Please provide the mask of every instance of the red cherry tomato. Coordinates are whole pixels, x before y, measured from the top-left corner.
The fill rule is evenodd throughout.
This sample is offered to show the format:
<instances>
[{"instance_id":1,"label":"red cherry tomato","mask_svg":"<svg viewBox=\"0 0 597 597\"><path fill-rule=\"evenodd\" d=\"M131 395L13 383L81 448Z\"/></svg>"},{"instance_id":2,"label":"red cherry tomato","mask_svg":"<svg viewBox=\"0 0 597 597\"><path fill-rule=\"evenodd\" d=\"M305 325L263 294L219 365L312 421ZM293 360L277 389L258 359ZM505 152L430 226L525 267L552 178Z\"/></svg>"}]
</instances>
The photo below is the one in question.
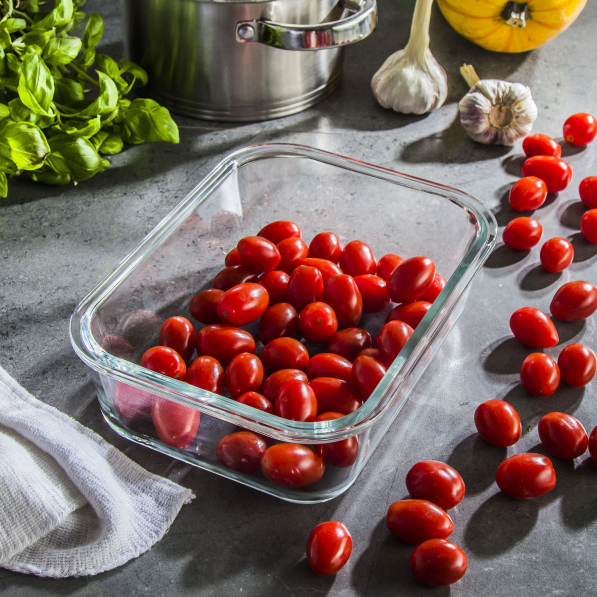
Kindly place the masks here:
<instances>
[{"instance_id":1,"label":"red cherry tomato","mask_svg":"<svg viewBox=\"0 0 597 597\"><path fill-rule=\"evenodd\" d=\"M258 277L258 271L246 265L237 265L233 266L229 266L219 272L214 279L212 285L214 289L226 291L237 285L244 283L253 283L257 281Z\"/></svg>"},{"instance_id":2,"label":"red cherry tomato","mask_svg":"<svg viewBox=\"0 0 597 597\"><path fill-rule=\"evenodd\" d=\"M421 301L425 301L430 303L434 302L446 285L447 282L444 277L436 273L433 281L431 285L419 299Z\"/></svg>"},{"instance_id":3,"label":"red cherry tomato","mask_svg":"<svg viewBox=\"0 0 597 597\"><path fill-rule=\"evenodd\" d=\"M417 300L427 291L434 281L436 270L435 265L431 259L419 256L408 259L398 266L393 272L388 283L387 292L393 301L399 303L408 303Z\"/></svg>"},{"instance_id":4,"label":"red cherry tomato","mask_svg":"<svg viewBox=\"0 0 597 597\"><path fill-rule=\"evenodd\" d=\"M560 320L570 322L584 320L591 316L597 309L597 288L591 283L584 281L574 281L563 285L555 294L550 305L550 310L553 316Z\"/></svg>"},{"instance_id":5,"label":"red cherry tomato","mask_svg":"<svg viewBox=\"0 0 597 597\"><path fill-rule=\"evenodd\" d=\"M534 134L526 137L523 141L523 151L527 157L533 157L539 155L550 156L560 158L561 156L561 146L552 138L543 134Z\"/></svg>"},{"instance_id":6,"label":"red cherry tomato","mask_svg":"<svg viewBox=\"0 0 597 597\"><path fill-rule=\"evenodd\" d=\"M539 437L548 452L556 457L567 460L572 460L585 453L588 445L588 436L583 426L577 419L567 414L558 412L552 412L543 416L539 423L538 428Z\"/></svg>"},{"instance_id":7,"label":"red cherry tomato","mask_svg":"<svg viewBox=\"0 0 597 597\"><path fill-rule=\"evenodd\" d=\"M328 305L322 302L318 302L310 304L303 308L299 316L299 330L306 341L313 343L320 344L327 343L332 336L336 333L338 326L338 322L335 314L332 308Z\"/></svg>"},{"instance_id":8,"label":"red cherry tomato","mask_svg":"<svg viewBox=\"0 0 597 597\"><path fill-rule=\"evenodd\" d=\"M510 319L510 328L515 337L524 344L536 348L547 348L555 346L559 341L559 337L555 326L550 318L544 313L538 309L530 307L527 307L516 310L512 315Z\"/></svg>"},{"instance_id":9,"label":"red cherry tomato","mask_svg":"<svg viewBox=\"0 0 597 597\"><path fill-rule=\"evenodd\" d=\"M346 439L335 442L328 443L319 445L323 452L324 460L336 467L341 468L347 468L351 466L355 463L358 456L359 444L358 436L353 436ZM344 417L344 414L335 412L327 412L318 416L315 422L333 420Z\"/></svg>"},{"instance_id":10,"label":"red cherry tomato","mask_svg":"<svg viewBox=\"0 0 597 597\"><path fill-rule=\"evenodd\" d=\"M344 249L342 244L337 235L332 232L323 232L316 235L311 242L309 246L309 257L328 260L336 264L338 263Z\"/></svg>"},{"instance_id":11,"label":"red cherry tomato","mask_svg":"<svg viewBox=\"0 0 597 597\"><path fill-rule=\"evenodd\" d=\"M383 357L379 349L375 348L368 348L368 349L361 350L357 356L357 357L362 356L369 356L374 358L378 360L379 361L383 362Z\"/></svg>"},{"instance_id":12,"label":"red cherry tomato","mask_svg":"<svg viewBox=\"0 0 597 597\"><path fill-rule=\"evenodd\" d=\"M360 393L364 400L367 400L373 392L387 371L385 364L371 357L365 356L360 356L354 361L351 374L351 379L352 383Z\"/></svg>"},{"instance_id":13,"label":"red cherry tomato","mask_svg":"<svg viewBox=\"0 0 597 597\"><path fill-rule=\"evenodd\" d=\"M236 399L246 392L253 391L258 391L262 385L265 377L265 372L262 364L259 358L251 353L242 353L235 356L230 362L226 370L226 385L232 397Z\"/></svg>"},{"instance_id":14,"label":"red cherry tomato","mask_svg":"<svg viewBox=\"0 0 597 597\"><path fill-rule=\"evenodd\" d=\"M580 226L580 230L583 236L588 242L596 244L597 242L597 209L591 209L582 216Z\"/></svg>"},{"instance_id":15,"label":"red cherry tomato","mask_svg":"<svg viewBox=\"0 0 597 597\"><path fill-rule=\"evenodd\" d=\"M384 325L377 338L377 346L382 356L385 363L392 363L398 355L414 331L409 325L402 321L394 320Z\"/></svg>"},{"instance_id":16,"label":"red cherry tomato","mask_svg":"<svg viewBox=\"0 0 597 597\"><path fill-rule=\"evenodd\" d=\"M566 269L572 263L574 256L574 249L571 243L566 239L559 237L554 237L545 242L541 248L540 259L543 267L549 272L554 273L558 273Z\"/></svg>"},{"instance_id":17,"label":"red cherry tomato","mask_svg":"<svg viewBox=\"0 0 597 597\"><path fill-rule=\"evenodd\" d=\"M261 458L267 449L267 444L261 437L254 433L247 431L241 431L226 436L219 441L216 448L216 456L219 462L226 467L239 472L249 474L253 474L259 471Z\"/></svg>"},{"instance_id":18,"label":"red cherry tomato","mask_svg":"<svg viewBox=\"0 0 597 597\"><path fill-rule=\"evenodd\" d=\"M230 325L239 326L246 325L258 319L267 309L269 302L269 296L266 289L260 284L254 283L239 284L225 292L218 303L217 312L222 322Z\"/></svg>"},{"instance_id":19,"label":"red cherry tomato","mask_svg":"<svg viewBox=\"0 0 597 597\"><path fill-rule=\"evenodd\" d=\"M301 238L301 231L296 223L289 221L276 221L267 225L259 231L258 236L265 238L276 245L285 239L294 237Z\"/></svg>"},{"instance_id":20,"label":"red cherry tomato","mask_svg":"<svg viewBox=\"0 0 597 597\"><path fill-rule=\"evenodd\" d=\"M189 320L180 316L174 316L166 320L162 325L159 334L159 344L174 349L182 357L184 361L188 361L193 353L195 348L195 334L193 326Z\"/></svg>"},{"instance_id":21,"label":"red cherry tomato","mask_svg":"<svg viewBox=\"0 0 597 597\"><path fill-rule=\"evenodd\" d=\"M321 301L323 294L324 286L322 274L317 268L302 265L295 268L291 275L287 286L286 297L287 302L291 303L299 313L306 305L311 303Z\"/></svg>"},{"instance_id":22,"label":"red cherry tomato","mask_svg":"<svg viewBox=\"0 0 597 597\"><path fill-rule=\"evenodd\" d=\"M151 414L153 423L159 438L165 444L181 449L188 447L195 437L199 426L200 418L200 413L195 409L181 405L175 402L156 396L152 404Z\"/></svg>"},{"instance_id":23,"label":"red cherry tomato","mask_svg":"<svg viewBox=\"0 0 597 597\"><path fill-rule=\"evenodd\" d=\"M454 529L454 524L446 512L438 506L426 500L414 499L407 499L391 503L386 515L386 526L390 532L404 542L416 545L420 544L431 539L445 539L451 535Z\"/></svg>"},{"instance_id":24,"label":"red cherry tomato","mask_svg":"<svg viewBox=\"0 0 597 597\"><path fill-rule=\"evenodd\" d=\"M579 186L579 194L582 201L589 209L597 208L597 176L589 176L582 180Z\"/></svg>"},{"instance_id":25,"label":"red cherry tomato","mask_svg":"<svg viewBox=\"0 0 597 597\"><path fill-rule=\"evenodd\" d=\"M303 259L300 265L302 265L315 268L320 271L323 279L324 287L331 277L342 273L342 270L334 263L328 260L317 258L310 258Z\"/></svg>"},{"instance_id":26,"label":"red cherry tomato","mask_svg":"<svg viewBox=\"0 0 597 597\"><path fill-rule=\"evenodd\" d=\"M244 263L258 271L272 271L276 269L281 259L280 252L274 243L260 236L250 236L242 239L237 243L237 248Z\"/></svg>"},{"instance_id":27,"label":"red cherry tomato","mask_svg":"<svg viewBox=\"0 0 597 597\"><path fill-rule=\"evenodd\" d=\"M597 362L595 354L591 349L581 344L571 344L564 348L560 354L558 360L558 366L560 370L562 380L573 387L582 387L589 383L595 375L597 367Z\"/></svg>"},{"instance_id":28,"label":"red cherry tomato","mask_svg":"<svg viewBox=\"0 0 597 597\"><path fill-rule=\"evenodd\" d=\"M340 274L331 277L325 286L322 300L333 308L337 318L339 329L355 327L359 322L361 318L363 308L362 297L354 280L351 276L344 274Z\"/></svg>"},{"instance_id":29,"label":"red cherry tomato","mask_svg":"<svg viewBox=\"0 0 597 597\"><path fill-rule=\"evenodd\" d=\"M542 455L533 453L522 453L507 458L497 469L495 478L499 489L508 496L518 499L529 499L538 497L552 490L556 483L556 476L550 459Z\"/></svg>"},{"instance_id":30,"label":"red cherry tomato","mask_svg":"<svg viewBox=\"0 0 597 597\"><path fill-rule=\"evenodd\" d=\"M527 159L522 166L522 173L524 177L535 176L545 182L549 193L556 193L565 189L572 180L572 168L564 161L558 158L549 156L535 156Z\"/></svg>"},{"instance_id":31,"label":"red cherry tomato","mask_svg":"<svg viewBox=\"0 0 597 597\"><path fill-rule=\"evenodd\" d=\"M563 132L565 140L575 146L585 146L592 142L597 135L597 120L591 114L585 113L578 113L569 117L565 122L563 128Z\"/></svg>"},{"instance_id":32,"label":"red cherry tomato","mask_svg":"<svg viewBox=\"0 0 597 597\"><path fill-rule=\"evenodd\" d=\"M511 221L505 228L503 232L502 238L505 244L509 247L516 250L529 250L540 242L543 232L542 225L536 219L528 217L519 217Z\"/></svg>"},{"instance_id":33,"label":"red cherry tomato","mask_svg":"<svg viewBox=\"0 0 597 597\"><path fill-rule=\"evenodd\" d=\"M289 274L308 256L308 246L299 238L294 237L285 239L276 245L280 253L281 257L280 261L277 268Z\"/></svg>"},{"instance_id":34,"label":"red cherry tomato","mask_svg":"<svg viewBox=\"0 0 597 597\"><path fill-rule=\"evenodd\" d=\"M385 254L379 261L377 265L376 271L377 275L383 279L388 282L393 272L404 260L403 258L395 254Z\"/></svg>"},{"instance_id":35,"label":"red cherry tomato","mask_svg":"<svg viewBox=\"0 0 597 597\"><path fill-rule=\"evenodd\" d=\"M114 392L114 405L119 414L124 418L132 420L142 418L150 414L152 404L156 396L144 390L129 385L122 382L117 382Z\"/></svg>"},{"instance_id":36,"label":"red cherry tomato","mask_svg":"<svg viewBox=\"0 0 597 597\"><path fill-rule=\"evenodd\" d=\"M595 427L592 432L589 438L588 449L593 460L597 465L597 427Z\"/></svg>"},{"instance_id":37,"label":"red cherry tomato","mask_svg":"<svg viewBox=\"0 0 597 597\"><path fill-rule=\"evenodd\" d=\"M337 573L347 562L352 552L353 544L351 536L347 528L341 522L325 522L320 524L311 531L308 538L306 552L308 562L313 571L321 575L332 575Z\"/></svg>"},{"instance_id":38,"label":"red cherry tomato","mask_svg":"<svg viewBox=\"0 0 597 597\"><path fill-rule=\"evenodd\" d=\"M306 368L306 373L309 379L312 380L321 377L330 377L339 379L350 382L351 378L352 363L343 357L332 353L321 353L311 357Z\"/></svg>"},{"instance_id":39,"label":"red cherry tomato","mask_svg":"<svg viewBox=\"0 0 597 597\"><path fill-rule=\"evenodd\" d=\"M271 402L266 398L262 395L254 391L250 391L238 397L237 402L244 404L265 412L272 414L274 413L274 408Z\"/></svg>"},{"instance_id":40,"label":"red cherry tomato","mask_svg":"<svg viewBox=\"0 0 597 597\"><path fill-rule=\"evenodd\" d=\"M547 186L543 180L534 176L530 176L519 179L512 187L509 196L509 204L513 210L523 212L528 211L532 211L539 208L545 201L548 193Z\"/></svg>"},{"instance_id":41,"label":"red cherry tomato","mask_svg":"<svg viewBox=\"0 0 597 597\"><path fill-rule=\"evenodd\" d=\"M282 337L273 340L266 345L261 355L261 360L267 371L271 373L283 369L297 369L301 370L305 369L309 359L308 352L302 343L292 338Z\"/></svg>"},{"instance_id":42,"label":"red cherry tomato","mask_svg":"<svg viewBox=\"0 0 597 597\"><path fill-rule=\"evenodd\" d=\"M521 438L521 423L520 418L517 412L511 405L504 401L495 399L486 401L478 406L474 415L474 421L478 432L488 443L501 448L514 445Z\"/></svg>"},{"instance_id":43,"label":"red cherry tomato","mask_svg":"<svg viewBox=\"0 0 597 597\"><path fill-rule=\"evenodd\" d=\"M397 305L388 315L386 320L387 324L391 321L398 320L404 322L414 330L430 309L433 304L422 300Z\"/></svg>"},{"instance_id":44,"label":"red cherry tomato","mask_svg":"<svg viewBox=\"0 0 597 597\"><path fill-rule=\"evenodd\" d=\"M279 390L283 384L288 381L296 379L305 382L309 381L307 376L304 372L297 369L282 369L271 374L265 381L261 389L263 396L272 403L275 403Z\"/></svg>"},{"instance_id":45,"label":"red cherry tomato","mask_svg":"<svg viewBox=\"0 0 597 597\"><path fill-rule=\"evenodd\" d=\"M305 382L297 380L291 380L283 384L280 389L274 407L276 415L286 419L297 421L310 422L315 420L317 413L317 400L316 395L312 388Z\"/></svg>"},{"instance_id":46,"label":"red cherry tomato","mask_svg":"<svg viewBox=\"0 0 597 597\"><path fill-rule=\"evenodd\" d=\"M224 262L226 267L230 266L239 265L245 265L239 253L237 248L233 248L226 256Z\"/></svg>"},{"instance_id":47,"label":"red cherry tomato","mask_svg":"<svg viewBox=\"0 0 597 597\"><path fill-rule=\"evenodd\" d=\"M206 324L213 324L222 323L217 313L217 304L225 291L213 288L197 293L191 300L189 304L189 311L192 317L201 323Z\"/></svg>"},{"instance_id":48,"label":"red cherry tomato","mask_svg":"<svg viewBox=\"0 0 597 597\"><path fill-rule=\"evenodd\" d=\"M201 356L205 355L213 357L224 367L238 354L245 352L255 353L255 341L250 333L239 328L222 324L215 324L203 328L197 333L196 346L198 355Z\"/></svg>"},{"instance_id":49,"label":"red cherry tomato","mask_svg":"<svg viewBox=\"0 0 597 597\"><path fill-rule=\"evenodd\" d=\"M285 301L286 291L289 279L289 275L283 271L275 270L262 274L258 279L258 283L262 285L267 290L269 297L269 306Z\"/></svg>"},{"instance_id":50,"label":"red cherry tomato","mask_svg":"<svg viewBox=\"0 0 597 597\"><path fill-rule=\"evenodd\" d=\"M337 332L330 340L327 347L328 352L342 356L351 362L355 360L360 352L365 349L371 347L371 336L367 331L362 329L353 327L344 329Z\"/></svg>"},{"instance_id":51,"label":"red cherry tomato","mask_svg":"<svg viewBox=\"0 0 597 597\"><path fill-rule=\"evenodd\" d=\"M325 471L325 465L322 457L309 448L295 443L281 443L274 445L267 449L261 460L261 469L265 477L275 483L286 486L295 487L302 487L310 485L318 481L323 475Z\"/></svg>"},{"instance_id":52,"label":"red cherry tomato","mask_svg":"<svg viewBox=\"0 0 597 597\"><path fill-rule=\"evenodd\" d=\"M355 240L348 243L344 249L339 264L342 271L353 278L360 275L371 274L376 274L376 261L373 251L370 246L360 240Z\"/></svg>"},{"instance_id":53,"label":"red cherry tomato","mask_svg":"<svg viewBox=\"0 0 597 597\"><path fill-rule=\"evenodd\" d=\"M363 308L363 312L368 313L376 313L384 310L389 303L390 299L386 291L386 282L383 278L373 275L366 274L355 277L354 281L358 288L362 298Z\"/></svg>"},{"instance_id":54,"label":"red cherry tomato","mask_svg":"<svg viewBox=\"0 0 597 597\"><path fill-rule=\"evenodd\" d=\"M163 346L157 346L147 350L143 355L140 362L141 366L175 379L184 380L186 373L186 365L183 359L176 351L171 348Z\"/></svg>"},{"instance_id":55,"label":"red cherry tomato","mask_svg":"<svg viewBox=\"0 0 597 597\"><path fill-rule=\"evenodd\" d=\"M560 382L560 372L557 363L550 357L543 353L533 353L527 357L523 362L520 375L523 387L532 395L545 397L554 393L558 387Z\"/></svg>"},{"instance_id":56,"label":"red cherry tomato","mask_svg":"<svg viewBox=\"0 0 597 597\"><path fill-rule=\"evenodd\" d=\"M262 316L260 322L259 331L260 329L260 340L265 345L277 338L284 337L294 337L298 329L298 314L294 307L288 303L278 303L268 308Z\"/></svg>"},{"instance_id":57,"label":"red cherry tomato","mask_svg":"<svg viewBox=\"0 0 597 597\"><path fill-rule=\"evenodd\" d=\"M225 378L223 369L217 360L209 356L200 356L192 362L187 371L185 379L187 383L213 393L222 394L225 388Z\"/></svg>"},{"instance_id":58,"label":"red cherry tomato","mask_svg":"<svg viewBox=\"0 0 597 597\"><path fill-rule=\"evenodd\" d=\"M414 465L406 475L406 487L409 493L413 498L427 500L446 510L453 508L463 499L465 492L465 486L461 476L455 469L445 463L434 461L421 461Z\"/></svg>"},{"instance_id":59,"label":"red cherry tomato","mask_svg":"<svg viewBox=\"0 0 597 597\"><path fill-rule=\"evenodd\" d=\"M317 396L318 414L319 415L329 412L336 412L344 415L352 413L362 406L363 400L358 391L349 383L340 379L325 377L313 379L309 384Z\"/></svg>"},{"instance_id":60,"label":"red cherry tomato","mask_svg":"<svg viewBox=\"0 0 597 597\"><path fill-rule=\"evenodd\" d=\"M468 562L466 555L460 547L449 541L442 539L431 539L421 544L414 549L410 558L412 574L416 580L422 583L434 586L444 586L456 583L463 577L467 570Z\"/></svg>"}]
</instances>

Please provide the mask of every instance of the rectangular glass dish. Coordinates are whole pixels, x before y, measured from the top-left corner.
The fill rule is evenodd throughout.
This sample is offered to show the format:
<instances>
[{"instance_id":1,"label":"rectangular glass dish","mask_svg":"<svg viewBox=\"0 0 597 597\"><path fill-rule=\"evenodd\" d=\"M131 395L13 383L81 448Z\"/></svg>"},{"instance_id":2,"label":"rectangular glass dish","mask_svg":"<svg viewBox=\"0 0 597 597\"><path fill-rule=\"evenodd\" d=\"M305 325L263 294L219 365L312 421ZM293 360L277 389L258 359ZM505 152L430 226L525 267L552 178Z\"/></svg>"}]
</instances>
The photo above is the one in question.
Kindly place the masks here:
<instances>
[{"instance_id":1,"label":"rectangular glass dish","mask_svg":"<svg viewBox=\"0 0 597 597\"><path fill-rule=\"evenodd\" d=\"M286 144L267 144L239 150L221 162L79 305L70 323L71 342L78 356L91 368L104 418L120 436L291 502L311 503L329 500L344 492L354 481L407 400L408 395L461 312L470 283L490 253L496 241L497 225L492 214L481 202L462 191L312 148ZM290 421L149 370L138 365L143 351L158 344L159 327L166 318L179 314L192 320L196 332L202 325L191 319L187 309L191 298L202 289L210 288L214 275L224 267L224 257L243 236L255 235L267 223L278 220L292 220L300 226L306 244L320 231L334 231L345 244L356 238L370 244L378 258L392 252L405 258L422 255L432 258L447 284L368 400L358 410L338 419L312 423ZM341 469L328 464L321 479L305 487L290 487L270 482L262 473L244 474L225 467L215 458L218 441L241 427L268 437L269 443L284 442L318 445L358 437L358 453L353 465ZM195 439L183 450L159 440L146 407L135 410L135 396L158 396L200 412L200 420ZM364 315L359 326L376 335L384 324L392 304L381 313ZM132 397L132 410L114 407L116 394ZM245 328L256 336L258 355L263 347L259 342L256 323ZM310 353L325 352L325 346L307 345Z\"/></svg>"}]
</instances>

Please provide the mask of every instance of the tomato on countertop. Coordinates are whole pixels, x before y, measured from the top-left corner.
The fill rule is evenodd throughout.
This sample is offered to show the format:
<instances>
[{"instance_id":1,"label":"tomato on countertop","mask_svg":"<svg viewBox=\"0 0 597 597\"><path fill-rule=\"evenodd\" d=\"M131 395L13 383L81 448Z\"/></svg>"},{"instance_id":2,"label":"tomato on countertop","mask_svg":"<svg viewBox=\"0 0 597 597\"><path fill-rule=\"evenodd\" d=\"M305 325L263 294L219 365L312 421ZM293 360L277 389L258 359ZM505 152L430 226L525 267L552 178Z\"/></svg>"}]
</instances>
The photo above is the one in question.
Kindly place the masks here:
<instances>
[{"instance_id":1,"label":"tomato on countertop","mask_svg":"<svg viewBox=\"0 0 597 597\"><path fill-rule=\"evenodd\" d=\"M557 158L561 158L561 146L552 138L543 134L533 134L524 138L523 143L523 151L527 157L531 157L539 155L550 156Z\"/></svg>"},{"instance_id":2,"label":"tomato on countertop","mask_svg":"<svg viewBox=\"0 0 597 597\"><path fill-rule=\"evenodd\" d=\"M518 217L511 221L505 228L502 235L503 242L509 247L516 250L529 250L540 242L543 232L543 227L536 219L528 217Z\"/></svg>"},{"instance_id":3,"label":"tomato on countertop","mask_svg":"<svg viewBox=\"0 0 597 597\"><path fill-rule=\"evenodd\" d=\"M580 226L581 233L587 242L597 244L597 209L591 209L582 216Z\"/></svg>"},{"instance_id":4,"label":"tomato on countertop","mask_svg":"<svg viewBox=\"0 0 597 597\"><path fill-rule=\"evenodd\" d=\"M342 523L336 522L325 522L320 524L312 530L308 538L306 552L308 562L313 571L321 575L332 575L337 573L347 562L352 552L353 544L351 536L348 530Z\"/></svg>"},{"instance_id":5,"label":"tomato on countertop","mask_svg":"<svg viewBox=\"0 0 597 597\"><path fill-rule=\"evenodd\" d=\"M406 486L409 493L413 498L427 500L439 506L445 511L453 508L462 501L465 493L465 484L459 473L453 468L445 463L427 460L419 462L410 469L406 477Z\"/></svg>"},{"instance_id":6,"label":"tomato on countertop","mask_svg":"<svg viewBox=\"0 0 597 597\"><path fill-rule=\"evenodd\" d=\"M548 452L559 459L572 460L584 454L588 446L588 436L582 424L575 418L567 414L558 412L552 412L543 416L539 422L538 429L539 437Z\"/></svg>"},{"instance_id":7,"label":"tomato on countertop","mask_svg":"<svg viewBox=\"0 0 597 597\"><path fill-rule=\"evenodd\" d=\"M549 193L556 193L565 189L572 180L572 169L565 161L555 157L542 155L528 158L524 163L522 167L522 173L524 177L533 176L545 181Z\"/></svg>"},{"instance_id":8,"label":"tomato on countertop","mask_svg":"<svg viewBox=\"0 0 597 597\"><path fill-rule=\"evenodd\" d=\"M532 395L545 397L554 393L558 388L560 381L560 372L557 363L549 356L543 353L533 353L525 358L522 365L520 374L522 386Z\"/></svg>"},{"instance_id":9,"label":"tomato on countertop","mask_svg":"<svg viewBox=\"0 0 597 597\"><path fill-rule=\"evenodd\" d=\"M509 196L509 204L513 210L523 212L532 211L542 206L547 197L548 191L547 186L543 180L535 176L530 176L522 178L515 182L510 191Z\"/></svg>"},{"instance_id":10,"label":"tomato on countertop","mask_svg":"<svg viewBox=\"0 0 597 597\"><path fill-rule=\"evenodd\" d=\"M498 487L505 494L516 499L531 499L547 493L555 487L556 481L556 475L550 459L540 454L532 453L522 453L509 457L499 465L495 476Z\"/></svg>"},{"instance_id":11,"label":"tomato on countertop","mask_svg":"<svg viewBox=\"0 0 597 597\"><path fill-rule=\"evenodd\" d=\"M579 195L583 203L590 209L597 208L597 176L589 176L582 180L579 186Z\"/></svg>"},{"instance_id":12,"label":"tomato on countertop","mask_svg":"<svg viewBox=\"0 0 597 597\"><path fill-rule=\"evenodd\" d=\"M512 332L517 339L524 344L536 348L547 348L555 346L559 341L559 337L555 326L550 318L544 313L538 309L531 307L524 307L514 312L510 319L510 327Z\"/></svg>"},{"instance_id":13,"label":"tomato on countertop","mask_svg":"<svg viewBox=\"0 0 597 597\"><path fill-rule=\"evenodd\" d=\"M568 322L578 321L586 319L592 315L597 309L597 287L591 283L586 281L573 281L565 284L557 290L550 305L550 310L553 316L560 320Z\"/></svg>"},{"instance_id":14,"label":"tomato on countertop","mask_svg":"<svg viewBox=\"0 0 597 597\"><path fill-rule=\"evenodd\" d=\"M411 570L415 579L422 583L434 586L444 586L453 584L459 581L466 572L468 563L466 555L460 547L453 543L444 539L431 539L422 543L413 550L410 560L411 564Z\"/></svg>"},{"instance_id":15,"label":"tomato on countertop","mask_svg":"<svg viewBox=\"0 0 597 597\"><path fill-rule=\"evenodd\" d=\"M480 404L475 411L474 418L475 425L480 435L489 443L497 447L508 447L513 445L520 439L522 430L520 418L516 410L508 403L503 400L492 399Z\"/></svg>"},{"instance_id":16,"label":"tomato on countertop","mask_svg":"<svg viewBox=\"0 0 597 597\"><path fill-rule=\"evenodd\" d=\"M546 241L541 248L540 257L542 266L550 273L558 273L566 269L572 262L574 258L574 249L572 244L566 239L559 237L555 237Z\"/></svg>"},{"instance_id":17,"label":"tomato on countertop","mask_svg":"<svg viewBox=\"0 0 597 597\"><path fill-rule=\"evenodd\" d=\"M565 122L563 126L563 134L566 141L576 146L585 146L592 142L597 135L597 119L589 113L578 113L569 117Z\"/></svg>"},{"instance_id":18,"label":"tomato on countertop","mask_svg":"<svg viewBox=\"0 0 597 597\"><path fill-rule=\"evenodd\" d=\"M594 352L589 348L581 344L572 344L565 347L560 354L558 358L558 365L561 375L561 379L569 385L575 387L581 387L586 385L594 378L597 368L597 360Z\"/></svg>"},{"instance_id":19,"label":"tomato on countertop","mask_svg":"<svg viewBox=\"0 0 597 597\"><path fill-rule=\"evenodd\" d=\"M406 499L392 503L388 509L386 516L386 526L390 532L404 542L417 545L431 539L445 539L451 535L454 529L454 524L446 512L434 503L425 500L415 499Z\"/></svg>"}]
</instances>

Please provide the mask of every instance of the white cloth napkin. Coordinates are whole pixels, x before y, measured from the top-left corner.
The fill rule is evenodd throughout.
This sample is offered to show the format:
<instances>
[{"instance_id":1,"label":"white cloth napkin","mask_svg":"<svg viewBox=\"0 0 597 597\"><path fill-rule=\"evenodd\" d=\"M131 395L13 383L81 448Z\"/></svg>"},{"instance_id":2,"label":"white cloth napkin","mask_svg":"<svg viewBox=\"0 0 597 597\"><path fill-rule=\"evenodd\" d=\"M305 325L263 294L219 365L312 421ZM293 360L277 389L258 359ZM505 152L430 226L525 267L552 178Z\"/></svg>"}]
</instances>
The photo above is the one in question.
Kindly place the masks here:
<instances>
[{"instance_id":1,"label":"white cloth napkin","mask_svg":"<svg viewBox=\"0 0 597 597\"><path fill-rule=\"evenodd\" d=\"M119 566L145 552L165 534L183 505L194 497L190 491L166 479L149 473L90 430L56 409L35 399L0 367L0 566L15 571L50 577L93 575Z\"/></svg>"}]
</instances>

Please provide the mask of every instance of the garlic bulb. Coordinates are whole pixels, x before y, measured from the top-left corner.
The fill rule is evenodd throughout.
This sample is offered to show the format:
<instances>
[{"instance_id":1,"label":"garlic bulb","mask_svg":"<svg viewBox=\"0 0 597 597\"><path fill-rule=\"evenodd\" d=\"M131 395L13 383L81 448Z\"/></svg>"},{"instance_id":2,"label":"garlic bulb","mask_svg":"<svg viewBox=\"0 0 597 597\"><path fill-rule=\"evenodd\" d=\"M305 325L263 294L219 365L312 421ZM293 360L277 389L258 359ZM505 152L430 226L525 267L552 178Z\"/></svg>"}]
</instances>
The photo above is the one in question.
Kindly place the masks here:
<instances>
[{"instance_id":1,"label":"garlic bulb","mask_svg":"<svg viewBox=\"0 0 597 597\"><path fill-rule=\"evenodd\" d=\"M492 144L513 145L516 140L526 136L531 132L533 124L537 117L538 111L536 104L533 100L530 88L522 84L490 79L480 81L472 65L465 65L459 70L471 88L459 103L461 123L473 140L486 144Z\"/></svg>"},{"instance_id":2,"label":"garlic bulb","mask_svg":"<svg viewBox=\"0 0 597 597\"><path fill-rule=\"evenodd\" d=\"M378 102L385 108L391 108L396 112L422 114L438 109L445 101L447 94L447 78L444 70L435 59L429 49L429 25L433 0L417 0L412 21L410 38L406 47L390 56L372 78L371 86Z\"/></svg>"}]
</instances>

